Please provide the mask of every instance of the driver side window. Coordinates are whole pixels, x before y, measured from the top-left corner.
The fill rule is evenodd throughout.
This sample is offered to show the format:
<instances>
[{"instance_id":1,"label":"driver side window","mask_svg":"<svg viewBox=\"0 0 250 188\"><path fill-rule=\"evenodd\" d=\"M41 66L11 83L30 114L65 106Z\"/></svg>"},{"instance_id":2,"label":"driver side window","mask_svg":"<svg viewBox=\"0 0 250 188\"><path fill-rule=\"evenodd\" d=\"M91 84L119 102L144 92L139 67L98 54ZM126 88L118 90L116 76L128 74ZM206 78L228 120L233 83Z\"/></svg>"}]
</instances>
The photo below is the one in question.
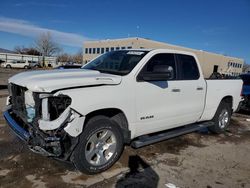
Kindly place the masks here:
<instances>
[{"instance_id":1,"label":"driver side window","mask_svg":"<svg viewBox=\"0 0 250 188\"><path fill-rule=\"evenodd\" d=\"M174 54L168 53L160 53L162 54L157 54L150 59L146 64L142 70L141 74L162 74L166 73L167 75L167 72L171 72L172 74L170 78L167 80L175 80L176 78L176 68Z\"/></svg>"}]
</instances>

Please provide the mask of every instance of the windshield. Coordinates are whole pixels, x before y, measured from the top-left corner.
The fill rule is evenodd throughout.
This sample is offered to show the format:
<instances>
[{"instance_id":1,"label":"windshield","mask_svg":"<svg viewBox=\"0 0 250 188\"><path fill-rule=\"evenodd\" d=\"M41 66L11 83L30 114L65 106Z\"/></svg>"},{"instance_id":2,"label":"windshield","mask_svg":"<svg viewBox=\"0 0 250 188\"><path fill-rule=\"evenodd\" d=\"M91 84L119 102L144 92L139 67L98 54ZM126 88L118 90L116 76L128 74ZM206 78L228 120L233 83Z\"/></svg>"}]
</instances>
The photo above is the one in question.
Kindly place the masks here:
<instances>
[{"instance_id":1,"label":"windshield","mask_svg":"<svg viewBox=\"0 0 250 188\"><path fill-rule=\"evenodd\" d=\"M126 75L132 71L133 69L138 63L148 52L148 51L128 50L122 50L118 51L114 51L106 53L95 59L86 65L82 67L84 69L97 70L103 73L108 73L118 75Z\"/></svg>"},{"instance_id":2,"label":"windshield","mask_svg":"<svg viewBox=\"0 0 250 188\"><path fill-rule=\"evenodd\" d=\"M250 85L250 74L248 75L242 75L240 76L244 83L244 85Z\"/></svg>"}]
</instances>

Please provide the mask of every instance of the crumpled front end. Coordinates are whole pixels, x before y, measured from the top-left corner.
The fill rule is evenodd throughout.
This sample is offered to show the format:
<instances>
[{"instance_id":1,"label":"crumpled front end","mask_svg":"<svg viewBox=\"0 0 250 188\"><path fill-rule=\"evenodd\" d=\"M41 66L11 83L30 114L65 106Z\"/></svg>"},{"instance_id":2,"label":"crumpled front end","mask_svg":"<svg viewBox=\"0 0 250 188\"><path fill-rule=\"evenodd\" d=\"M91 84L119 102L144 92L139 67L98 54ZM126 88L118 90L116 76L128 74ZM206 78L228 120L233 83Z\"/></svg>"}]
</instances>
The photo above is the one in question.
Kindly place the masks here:
<instances>
[{"instance_id":1,"label":"crumpled front end","mask_svg":"<svg viewBox=\"0 0 250 188\"><path fill-rule=\"evenodd\" d=\"M55 95L48 93L38 93L32 92L23 87L13 84L9 85L10 96L7 101L8 108L4 113L4 117L12 129L20 138L26 142L31 150L37 153L47 156L55 157L63 159L67 159L70 155L78 141L78 136L82 131L85 117L72 109L70 105L72 101L70 97L62 94Z\"/></svg>"}]
</instances>

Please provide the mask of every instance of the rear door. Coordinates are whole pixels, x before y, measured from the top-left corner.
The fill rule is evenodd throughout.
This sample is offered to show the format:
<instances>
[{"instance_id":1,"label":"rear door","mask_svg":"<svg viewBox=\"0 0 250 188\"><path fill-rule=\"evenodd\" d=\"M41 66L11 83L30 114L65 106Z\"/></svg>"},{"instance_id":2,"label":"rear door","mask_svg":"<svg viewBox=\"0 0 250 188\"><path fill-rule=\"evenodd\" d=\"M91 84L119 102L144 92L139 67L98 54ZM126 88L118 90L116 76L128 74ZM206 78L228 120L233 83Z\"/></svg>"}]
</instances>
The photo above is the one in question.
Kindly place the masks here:
<instances>
[{"instance_id":1,"label":"rear door","mask_svg":"<svg viewBox=\"0 0 250 188\"><path fill-rule=\"evenodd\" d=\"M203 112L205 103L206 85L206 83L204 79L200 74L198 66L196 61L194 57L190 55L178 54L176 54L176 58L178 66L178 73L179 71L178 77L179 83L178 83L180 90L181 96L179 101L182 105L179 112L181 113L181 114L180 118L184 119L186 122L184 123L191 123L197 121L201 116Z\"/></svg>"}]
</instances>

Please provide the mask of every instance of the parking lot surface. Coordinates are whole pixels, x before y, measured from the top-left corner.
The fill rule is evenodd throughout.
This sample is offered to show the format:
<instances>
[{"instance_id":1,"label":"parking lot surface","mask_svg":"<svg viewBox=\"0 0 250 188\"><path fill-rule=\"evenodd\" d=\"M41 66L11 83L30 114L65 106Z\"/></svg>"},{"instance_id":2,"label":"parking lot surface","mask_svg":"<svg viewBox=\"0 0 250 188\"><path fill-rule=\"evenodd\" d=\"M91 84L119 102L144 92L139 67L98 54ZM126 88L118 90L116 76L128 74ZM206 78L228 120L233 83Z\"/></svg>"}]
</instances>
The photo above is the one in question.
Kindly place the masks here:
<instances>
[{"instance_id":1,"label":"parking lot surface","mask_svg":"<svg viewBox=\"0 0 250 188\"><path fill-rule=\"evenodd\" d=\"M21 187L25 188L34 187L58 187L62 188L67 187L129 187L133 185L135 187L167 187L166 184L173 184L179 187L205 187L209 188L214 187L250 187L250 121L249 123L250 116L247 112L234 114L228 131L224 134L216 135L212 134L205 130L199 133L193 133L155 144L138 149L133 149L129 146L126 147L120 159L112 168L105 172L100 174L91 176L83 174L76 170L72 164L58 161L38 155L30 151L25 144L17 138L6 124L4 120L1 111L0 118L0 187ZM8 73L1 69L0 77L3 86L9 76L19 71L8 70ZM0 91L0 108L3 109L5 105L7 90L3 87Z\"/></svg>"}]
</instances>

